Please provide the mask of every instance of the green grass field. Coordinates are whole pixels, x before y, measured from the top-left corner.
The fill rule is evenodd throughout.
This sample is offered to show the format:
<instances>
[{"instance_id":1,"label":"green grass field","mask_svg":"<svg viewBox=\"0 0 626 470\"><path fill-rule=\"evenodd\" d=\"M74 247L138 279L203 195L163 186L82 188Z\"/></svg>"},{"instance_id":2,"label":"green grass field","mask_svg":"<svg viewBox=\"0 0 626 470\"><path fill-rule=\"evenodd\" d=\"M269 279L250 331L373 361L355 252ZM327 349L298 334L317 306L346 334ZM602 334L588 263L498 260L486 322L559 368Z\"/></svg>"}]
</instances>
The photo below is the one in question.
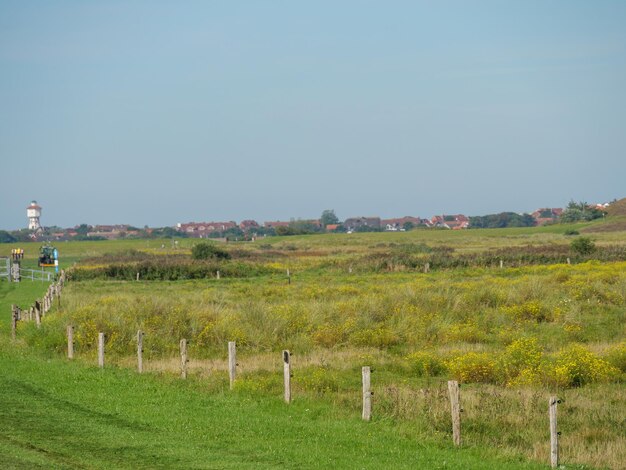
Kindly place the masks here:
<instances>
[{"instance_id":1,"label":"green grass field","mask_svg":"<svg viewBox=\"0 0 626 470\"><path fill-rule=\"evenodd\" d=\"M548 462L547 397L555 393L565 400L560 409L562 460L567 465L620 469L626 458L626 389L626 293L625 232L592 232L598 251L582 258L570 251L567 230L585 231L611 223L602 221L591 224L519 229L348 234L267 238L253 242L222 245L234 259L207 265L222 272L221 280L210 269L204 278L184 279L203 263L190 263L189 252L196 240L127 240L59 244L62 267L77 265L77 280L69 282L63 294L63 308L55 307L39 329L27 321L19 324L17 349L3 345L4 380L31 383L21 391L44 408L57 396L87 411L147 425L134 433L102 418L86 430L94 463L65 461L72 447L62 444L83 435L76 430L47 451L27 450L22 437L8 436L1 445L17 456L13 467L59 454L57 465L138 467L145 458L145 467L218 468L249 466L309 468L379 468L383 466L434 468L511 468ZM0 285L0 303L3 338L8 338L10 303L26 308L46 287L29 281L17 286ZM446 381L453 378L462 381L463 449L452 449ZM360 367L373 366L373 422L360 422ZM293 351L293 406L283 405L281 349ZM51 424L43 413L33 415L29 428L41 425L43 434L55 436L64 430L44 431L58 421L77 422L69 406L55 409ZM237 340L239 366L235 392L227 391L226 342ZM136 330L145 331L145 375L137 376L133 371ZM178 341L190 339L190 378L183 383L179 377ZM94 370L96 334L103 331L107 339L107 370ZM66 325L74 325L77 360L69 365L64 359ZM135 271L157 279L160 268L175 274L175 281L135 280ZM27 262L34 263L37 245L25 245ZM176 446L178 425L190 432ZM142 393L143 386L156 391L157 400ZM229 435L231 429L240 427L244 436ZM433 262L431 272L422 271L425 261ZM62 383L69 376L76 391ZM500 269L497 260L505 258L509 264ZM293 274L288 285L286 269Z\"/></svg>"}]
</instances>

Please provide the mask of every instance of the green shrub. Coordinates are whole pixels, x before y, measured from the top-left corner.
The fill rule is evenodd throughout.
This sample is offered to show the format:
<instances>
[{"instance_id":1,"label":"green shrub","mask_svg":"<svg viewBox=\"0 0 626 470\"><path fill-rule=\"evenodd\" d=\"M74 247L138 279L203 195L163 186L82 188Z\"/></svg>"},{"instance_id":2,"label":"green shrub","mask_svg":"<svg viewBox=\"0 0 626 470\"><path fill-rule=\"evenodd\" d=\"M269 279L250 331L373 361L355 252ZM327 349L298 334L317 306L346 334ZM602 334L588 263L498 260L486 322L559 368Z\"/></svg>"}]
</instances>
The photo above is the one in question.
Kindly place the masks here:
<instances>
[{"instance_id":1,"label":"green shrub","mask_svg":"<svg viewBox=\"0 0 626 470\"><path fill-rule=\"evenodd\" d=\"M260 263L231 261L220 261L216 260L198 261L175 259L170 260L160 259L153 259L139 262L125 263L115 263L99 267L74 267L69 274L70 278L75 281L100 279L135 280L138 272L141 280L154 280L169 281L191 279L203 279L215 277L217 270L224 277L243 278L275 273L277 270Z\"/></svg>"},{"instance_id":2,"label":"green shrub","mask_svg":"<svg viewBox=\"0 0 626 470\"><path fill-rule=\"evenodd\" d=\"M592 253L595 249L595 244L591 238L587 237L578 237L571 242L570 247L572 251L578 254L583 255L587 255Z\"/></svg>"},{"instance_id":3,"label":"green shrub","mask_svg":"<svg viewBox=\"0 0 626 470\"><path fill-rule=\"evenodd\" d=\"M230 254L226 251L218 247L214 244L205 242L201 242L193 246L191 253L193 259L197 260L220 259L230 259Z\"/></svg>"}]
</instances>

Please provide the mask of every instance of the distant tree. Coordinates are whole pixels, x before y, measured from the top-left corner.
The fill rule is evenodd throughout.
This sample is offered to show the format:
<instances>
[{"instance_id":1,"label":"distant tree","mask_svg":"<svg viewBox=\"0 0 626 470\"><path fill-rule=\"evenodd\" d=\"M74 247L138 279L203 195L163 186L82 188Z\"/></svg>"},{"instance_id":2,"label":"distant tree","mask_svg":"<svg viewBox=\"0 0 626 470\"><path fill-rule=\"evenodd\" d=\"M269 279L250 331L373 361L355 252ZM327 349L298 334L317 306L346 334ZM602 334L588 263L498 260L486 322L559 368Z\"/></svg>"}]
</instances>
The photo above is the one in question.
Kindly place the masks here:
<instances>
[{"instance_id":1,"label":"distant tree","mask_svg":"<svg viewBox=\"0 0 626 470\"><path fill-rule=\"evenodd\" d=\"M408 231L412 230L415 226L413 222L409 221L408 221L403 224L403 229L407 231Z\"/></svg>"},{"instance_id":2,"label":"distant tree","mask_svg":"<svg viewBox=\"0 0 626 470\"><path fill-rule=\"evenodd\" d=\"M327 225L338 224L339 220L334 211L335 210L324 210L320 218L321 225L325 228Z\"/></svg>"},{"instance_id":3,"label":"distant tree","mask_svg":"<svg viewBox=\"0 0 626 470\"><path fill-rule=\"evenodd\" d=\"M583 221L589 221L601 218L604 214L604 212L594 207L589 206L586 202L576 202L571 200L566 208L561 215L560 220L563 223L571 223Z\"/></svg>"},{"instance_id":4,"label":"distant tree","mask_svg":"<svg viewBox=\"0 0 626 470\"><path fill-rule=\"evenodd\" d=\"M375 227L366 225L362 225L357 227L352 231L357 232L382 232L384 228L380 227Z\"/></svg>"},{"instance_id":5,"label":"distant tree","mask_svg":"<svg viewBox=\"0 0 626 470\"><path fill-rule=\"evenodd\" d=\"M102 236L91 236L78 234L74 238L73 236L73 240L78 241L101 241L106 240L106 238Z\"/></svg>"},{"instance_id":6,"label":"distant tree","mask_svg":"<svg viewBox=\"0 0 626 470\"><path fill-rule=\"evenodd\" d=\"M289 226L277 226L279 227L275 227L275 232L277 236L284 236L295 235L299 234L297 230L293 227Z\"/></svg>"},{"instance_id":7,"label":"distant tree","mask_svg":"<svg viewBox=\"0 0 626 470\"><path fill-rule=\"evenodd\" d=\"M271 236L275 235L275 231L274 228L270 227L258 227L254 229L254 234L255 232L257 236L265 236L263 235Z\"/></svg>"},{"instance_id":8,"label":"distant tree","mask_svg":"<svg viewBox=\"0 0 626 470\"><path fill-rule=\"evenodd\" d=\"M245 235L243 231L238 227L233 227L223 231L217 231L209 233L208 236L210 238L224 238L228 237L230 239L243 237Z\"/></svg>"},{"instance_id":9,"label":"distant tree","mask_svg":"<svg viewBox=\"0 0 626 470\"><path fill-rule=\"evenodd\" d=\"M8 232L4 230L0 230L0 243L13 243L17 241L17 240L13 235Z\"/></svg>"},{"instance_id":10,"label":"distant tree","mask_svg":"<svg viewBox=\"0 0 626 470\"><path fill-rule=\"evenodd\" d=\"M573 240L570 245L571 250L578 254L585 255L592 253L595 249L595 244L591 238L582 236Z\"/></svg>"},{"instance_id":11,"label":"distant tree","mask_svg":"<svg viewBox=\"0 0 626 470\"><path fill-rule=\"evenodd\" d=\"M517 227L525 227L534 226L535 222L534 218L529 214L519 214L511 212L505 212L497 214L493 214L482 216L474 216L470 217L470 228L494 228Z\"/></svg>"},{"instance_id":12,"label":"distant tree","mask_svg":"<svg viewBox=\"0 0 626 470\"><path fill-rule=\"evenodd\" d=\"M296 234L307 234L319 232L322 230L323 224L319 224L316 222L308 220L296 220L290 222L289 226L295 230Z\"/></svg>"},{"instance_id":13,"label":"distant tree","mask_svg":"<svg viewBox=\"0 0 626 470\"><path fill-rule=\"evenodd\" d=\"M90 230L90 229L89 225L85 224L80 224L76 229L77 234L80 235L87 235L87 234Z\"/></svg>"},{"instance_id":14,"label":"distant tree","mask_svg":"<svg viewBox=\"0 0 626 470\"><path fill-rule=\"evenodd\" d=\"M230 254L226 251L221 248L217 247L214 243L200 242L193 246L191 253L193 259L197 260L218 259L230 259Z\"/></svg>"},{"instance_id":15,"label":"distant tree","mask_svg":"<svg viewBox=\"0 0 626 470\"><path fill-rule=\"evenodd\" d=\"M24 229L16 231L10 232L10 235L15 238L16 243L17 242L28 242L34 240L30 237L33 233L33 231L25 229Z\"/></svg>"},{"instance_id":16,"label":"distant tree","mask_svg":"<svg viewBox=\"0 0 626 470\"><path fill-rule=\"evenodd\" d=\"M179 231L171 227L163 227L160 231L160 236L164 238L168 238L181 237L183 238L188 236L185 232Z\"/></svg>"}]
</instances>

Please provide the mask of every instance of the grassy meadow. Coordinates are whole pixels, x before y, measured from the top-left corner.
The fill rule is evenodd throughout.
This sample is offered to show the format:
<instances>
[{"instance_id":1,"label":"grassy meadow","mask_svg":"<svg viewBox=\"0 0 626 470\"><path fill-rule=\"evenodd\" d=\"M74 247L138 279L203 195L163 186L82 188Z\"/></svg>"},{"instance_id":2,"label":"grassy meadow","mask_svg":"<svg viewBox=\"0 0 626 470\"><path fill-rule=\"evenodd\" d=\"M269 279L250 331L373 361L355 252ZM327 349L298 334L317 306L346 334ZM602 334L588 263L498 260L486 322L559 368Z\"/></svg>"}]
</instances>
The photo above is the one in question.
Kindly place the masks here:
<instances>
[{"instance_id":1,"label":"grassy meadow","mask_svg":"<svg viewBox=\"0 0 626 470\"><path fill-rule=\"evenodd\" d=\"M559 409L562 463L593 468L624 468L626 445L626 232L597 230L608 222L572 226L466 231L420 230L398 233L341 234L269 238L221 245L232 257L223 261L191 261L189 253L196 240L131 240L59 243L61 265L71 268L61 307L56 306L40 327L21 321L17 334L23 346L38 356L60 358L66 349L65 327L75 325L76 366L53 359L56 368L76 367L76 373L95 364L97 333L106 332L107 366L115 366L115 374L134 381L136 331L144 330L144 362L150 381L177 387L180 364L177 347L181 338L189 339L190 385L205 400L218 400L267 403L273 417L281 420L282 366L280 351L288 348L293 354L293 411L300 417L314 406L327 421L332 417L366 432L396 433L404 439L401 454L418 442L446 449L451 439L446 380L457 379L461 382L463 440L467 455L489 451L513 467L521 459L544 463L549 461L547 398L554 393L564 400ZM360 424L360 374L363 364L373 367L373 423ZM28 306L36 284L26 281L17 289L0 291L0 303ZM238 341L238 377L233 398L228 392L226 342ZM597 250L584 256L571 250L572 231L592 234ZM23 246L28 263L34 260L36 245ZM471 459L464 464L448 460L448 466L479 468ZM296 466L325 467L317 457ZM329 459L341 467L350 467L350 460L337 460L329 450ZM9 313L1 315L5 333Z\"/></svg>"}]
</instances>

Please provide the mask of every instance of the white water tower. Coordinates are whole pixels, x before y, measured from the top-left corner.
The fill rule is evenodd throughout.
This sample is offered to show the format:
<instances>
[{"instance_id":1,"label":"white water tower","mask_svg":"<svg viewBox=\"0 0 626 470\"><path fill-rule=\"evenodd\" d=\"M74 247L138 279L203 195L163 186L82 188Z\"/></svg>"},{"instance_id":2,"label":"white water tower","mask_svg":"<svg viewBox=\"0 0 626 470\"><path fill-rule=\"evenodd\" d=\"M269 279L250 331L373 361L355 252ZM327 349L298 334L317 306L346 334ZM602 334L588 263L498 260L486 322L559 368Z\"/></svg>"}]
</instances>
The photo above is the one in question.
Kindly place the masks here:
<instances>
[{"instance_id":1,"label":"white water tower","mask_svg":"<svg viewBox=\"0 0 626 470\"><path fill-rule=\"evenodd\" d=\"M41 230L40 220L41 212L42 208L39 206L34 199L27 208L27 216L29 220L28 230Z\"/></svg>"}]
</instances>

